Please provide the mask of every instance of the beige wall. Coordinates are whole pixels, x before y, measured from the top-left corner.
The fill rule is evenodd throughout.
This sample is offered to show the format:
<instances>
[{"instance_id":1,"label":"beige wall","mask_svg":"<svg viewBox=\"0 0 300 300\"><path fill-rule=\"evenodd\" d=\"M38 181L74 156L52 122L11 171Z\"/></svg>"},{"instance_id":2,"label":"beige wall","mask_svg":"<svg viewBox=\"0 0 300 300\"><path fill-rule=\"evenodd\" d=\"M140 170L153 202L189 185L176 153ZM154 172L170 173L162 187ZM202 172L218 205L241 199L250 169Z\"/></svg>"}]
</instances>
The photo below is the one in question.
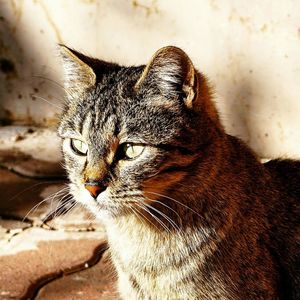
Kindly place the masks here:
<instances>
[{"instance_id":1,"label":"beige wall","mask_svg":"<svg viewBox=\"0 0 300 300\"><path fill-rule=\"evenodd\" d=\"M243 138L263 157L286 156L300 157L300 1L286 0L273 1L269 0L186 0L101 0L97 1L61 0L0 0L0 116L2 120L45 125L54 124L62 102L63 90L57 85L61 83L61 68L55 50L55 43L61 42L91 55L128 65L145 63L159 47L171 44L181 47L191 56L199 70L208 75L216 91L218 105L228 131ZM39 99L40 96L51 102L53 106Z\"/></svg>"}]
</instances>

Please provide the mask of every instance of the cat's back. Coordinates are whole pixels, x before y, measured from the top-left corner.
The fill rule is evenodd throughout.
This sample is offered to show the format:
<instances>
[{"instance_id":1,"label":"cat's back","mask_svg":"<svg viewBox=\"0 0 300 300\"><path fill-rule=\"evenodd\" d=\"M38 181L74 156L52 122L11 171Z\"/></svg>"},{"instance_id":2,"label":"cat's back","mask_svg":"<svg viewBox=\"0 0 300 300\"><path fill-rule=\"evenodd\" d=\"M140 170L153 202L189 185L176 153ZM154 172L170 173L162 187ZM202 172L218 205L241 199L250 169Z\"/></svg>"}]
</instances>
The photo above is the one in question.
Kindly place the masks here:
<instances>
[{"instance_id":1,"label":"cat's back","mask_svg":"<svg viewBox=\"0 0 300 300\"><path fill-rule=\"evenodd\" d=\"M299 220L300 212L300 161L285 159L287 160L280 159L272 160L264 164L261 164L254 153L240 140L229 135L227 139L231 152L231 171L236 174L242 174L237 171L244 170L246 174L243 178L243 182L247 182L246 186L248 190L246 198L250 204L247 210L255 205L254 200L259 202L263 211L254 211L258 219L265 219L266 223L260 229L267 228L266 233L267 239L266 244L274 262L279 276L279 299L289 299L291 300L300 299L300 224ZM238 180L234 182L241 185ZM243 194L242 189L239 193Z\"/></svg>"},{"instance_id":2,"label":"cat's back","mask_svg":"<svg viewBox=\"0 0 300 300\"><path fill-rule=\"evenodd\" d=\"M299 287L300 285L300 226L299 218L300 212L300 161L288 160L278 160L272 160L264 164L265 168L269 171L273 182L274 198L278 199L276 203L272 203L272 207L270 211L269 220L272 227L272 239L274 242L273 254L278 261L281 276L282 288L288 293L286 299L300 299Z\"/></svg>"}]
</instances>

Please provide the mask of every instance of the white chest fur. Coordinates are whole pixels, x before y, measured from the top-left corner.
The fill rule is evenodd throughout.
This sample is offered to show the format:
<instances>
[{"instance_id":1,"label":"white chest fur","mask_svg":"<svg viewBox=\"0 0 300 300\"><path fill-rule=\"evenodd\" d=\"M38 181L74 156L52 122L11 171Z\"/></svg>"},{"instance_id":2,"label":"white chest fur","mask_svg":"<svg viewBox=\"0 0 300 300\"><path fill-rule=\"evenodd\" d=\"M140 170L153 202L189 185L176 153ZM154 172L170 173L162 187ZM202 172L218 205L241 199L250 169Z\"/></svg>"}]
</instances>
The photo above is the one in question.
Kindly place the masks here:
<instances>
[{"instance_id":1,"label":"white chest fur","mask_svg":"<svg viewBox=\"0 0 300 300\"><path fill-rule=\"evenodd\" d=\"M169 234L163 231L159 232L143 225L132 218L117 223L107 224L107 231L112 254L112 258L117 270L119 279L119 288L121 295L125 299L201 299L201 295L206 294L212 283L202 284L202 288L197 288L198 283L206 281L202 278L201 267L207 257L213 254L215 248L213 243L208 242L213 233L209 230L205 229L196 230L191 228L186 229L184 233L179 231ZM215 274L211 280L218 282L219 296L222 289L223 299L228 299L225 294L220 278ZM210 299L204 296L203 299Z\"/></svg>"}]
</instances>

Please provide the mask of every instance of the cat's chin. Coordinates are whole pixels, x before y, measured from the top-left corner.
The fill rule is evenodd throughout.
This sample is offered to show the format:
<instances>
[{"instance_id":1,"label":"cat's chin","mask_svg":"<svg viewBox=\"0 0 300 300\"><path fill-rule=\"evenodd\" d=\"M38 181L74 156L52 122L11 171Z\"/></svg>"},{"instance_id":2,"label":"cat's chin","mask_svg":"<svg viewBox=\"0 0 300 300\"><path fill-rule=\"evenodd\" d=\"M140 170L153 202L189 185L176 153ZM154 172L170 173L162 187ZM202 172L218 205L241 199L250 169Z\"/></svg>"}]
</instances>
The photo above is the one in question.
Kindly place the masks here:
<instances>
[{"instance_id":1,"label":"cat's chin","mask_svg":"<svg viewBox=\"0 0 300 300\"><path fill-rule=\"evenodd\" d=\"M95 217L98 220L105 223L106 221L110 221L116 216L117 212L114 208L104 203L99 203L93 199L93 202L87 203L89 204L85 203L85 205L86 209L90 211Z\"/></svg>"},{"instance_id":2,"label":"cat's chin","mask_svg":"<svg viewBox=\"0 0 300 300\"><path fill-rule=\"evenodd\" d=\"M86 206L95 216L95 217L101 221L110 220L111 220L121 215L122 215L122 208L119 206L112 203L110 199L98 197L97 199L92 199L88 200L91 201Z\"/></svg>"},{"instance_id":3,"label":"cat's chin","mask_svg":"<svg viewBox=\"0 0 300 300\"><path fill-rule=\"evenodd\" d=\"M106 209L100 209L95 213L94 214L95 216L97 220L98 220L104 223L104 224L109 221L111 221L114 217L114 215L110 210Z\"/></svg>"}]
</instances>

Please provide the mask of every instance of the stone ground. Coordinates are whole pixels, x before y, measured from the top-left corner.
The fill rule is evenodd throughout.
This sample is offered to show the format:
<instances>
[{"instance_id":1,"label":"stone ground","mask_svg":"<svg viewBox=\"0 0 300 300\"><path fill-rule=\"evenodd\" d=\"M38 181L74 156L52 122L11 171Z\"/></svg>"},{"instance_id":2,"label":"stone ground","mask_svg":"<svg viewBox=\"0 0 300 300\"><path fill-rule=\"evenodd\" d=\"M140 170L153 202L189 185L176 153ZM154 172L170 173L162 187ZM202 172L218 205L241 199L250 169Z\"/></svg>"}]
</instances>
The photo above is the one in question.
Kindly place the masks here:
<instances>
[{"instance_id":1,"label":"stone ground","mask_svg":"<svg viewBox=\"0 0 300 300\"><path fill-rule=\"evenodd\" d=\"M43 222L46 216L55 208L59 208L60 200L68 199L66 182L61 162L58 138L53 130L28 127L5 126L0 128L0 300L13 299L86 300L119 299L114 288L115 284L115 273L109 261L105 233L101 224L79 206L75 207L68 213Z\"/></svg>"}]
</instances>

